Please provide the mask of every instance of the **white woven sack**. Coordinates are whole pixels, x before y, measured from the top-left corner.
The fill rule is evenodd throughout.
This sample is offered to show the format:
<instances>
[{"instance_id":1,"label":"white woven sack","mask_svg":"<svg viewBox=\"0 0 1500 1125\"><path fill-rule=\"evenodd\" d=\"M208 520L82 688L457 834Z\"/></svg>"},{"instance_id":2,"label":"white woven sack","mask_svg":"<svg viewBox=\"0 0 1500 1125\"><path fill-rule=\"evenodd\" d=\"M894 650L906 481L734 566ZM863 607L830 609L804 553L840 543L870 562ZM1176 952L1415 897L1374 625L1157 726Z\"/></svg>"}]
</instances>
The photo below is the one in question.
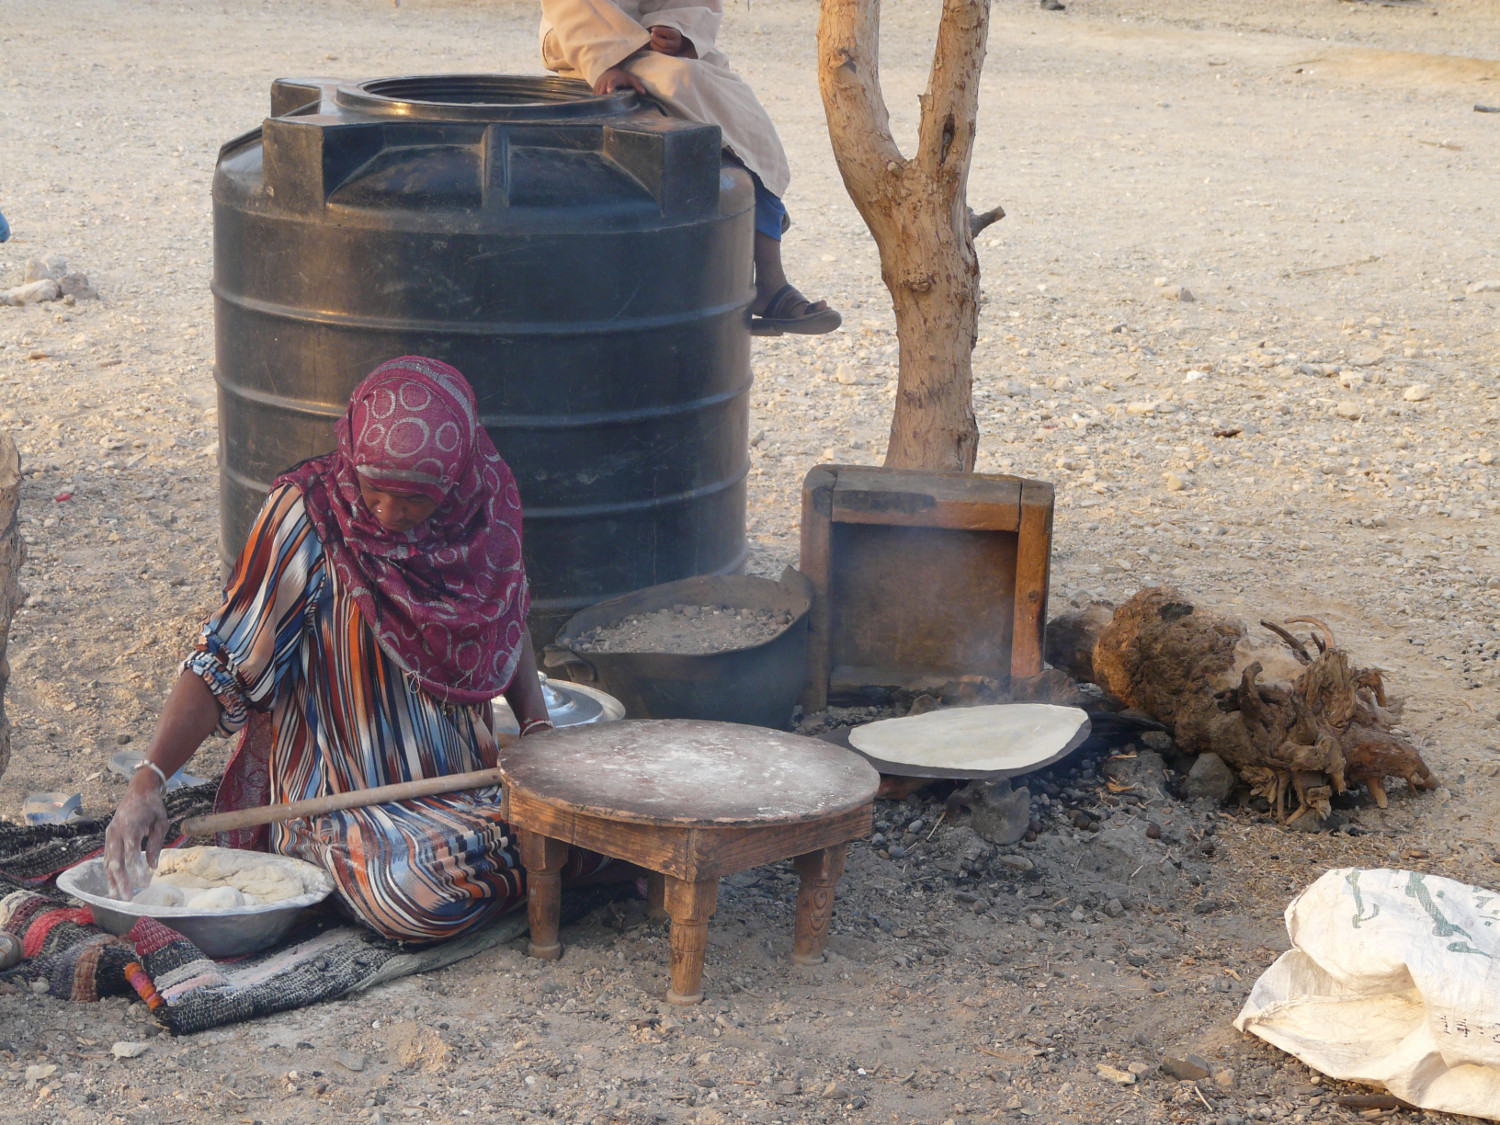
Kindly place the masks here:
<instances>
[{"instance_id":1,"label":"white woven sack","mask_svg":"<svg viewBox=\"0 0 1500 1125\"><path fill-rule=\"evenodd\" d=\"M1235 1023L1331 1077L1385 1087L1393 1095L1426 1109L1500 1119L1500 894L1439 877L1399 870L1330 870L1293 900L1284 913L1293 949L1281 956L1257 981Z\"/></svg>"}]
</instances>

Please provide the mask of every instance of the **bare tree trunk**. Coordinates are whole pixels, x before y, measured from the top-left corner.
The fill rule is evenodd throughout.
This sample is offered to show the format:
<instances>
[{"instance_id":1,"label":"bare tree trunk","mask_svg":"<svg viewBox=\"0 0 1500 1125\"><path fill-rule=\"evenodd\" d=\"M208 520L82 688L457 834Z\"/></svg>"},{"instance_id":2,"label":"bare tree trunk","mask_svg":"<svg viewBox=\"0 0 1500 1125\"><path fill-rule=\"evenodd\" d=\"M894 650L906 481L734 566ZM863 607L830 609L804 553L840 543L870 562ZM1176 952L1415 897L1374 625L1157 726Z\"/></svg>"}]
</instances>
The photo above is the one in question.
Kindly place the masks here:
<instances>
[{"instance_id":1,"label":"bare tree trunk","mask_svg":"<svg viewBox=\"0 0 1500 1125\"><path fill-rule=\"evenodd\" d=\"M944 0L934 59L922 105L917 152L910 160L902 155L891 134L878 73L879 0L822 0L818 37L820 86L833 148L845 186L878 243L884 281L892 295L899 343L899 382L886 466L972 471L977 453L978 431L972 408L972 354L977 332L979 280L966 196L989 14L989 0Z\"/></svg>"},{"instance_id":2,"label":"bare tree trunk","mask_svg":"<svg viewBox=\"0 0 1500 1125\"><path fill-rule=\"evenodd\" d=\"M4 693L9 674L6 650L12 615L23 599L18 574L25 554L17 523L21 477L19 455L9 434L0 433L0 776L4 773L10 759L10 727L4 711Z\"/></svg>"}]
</instances>

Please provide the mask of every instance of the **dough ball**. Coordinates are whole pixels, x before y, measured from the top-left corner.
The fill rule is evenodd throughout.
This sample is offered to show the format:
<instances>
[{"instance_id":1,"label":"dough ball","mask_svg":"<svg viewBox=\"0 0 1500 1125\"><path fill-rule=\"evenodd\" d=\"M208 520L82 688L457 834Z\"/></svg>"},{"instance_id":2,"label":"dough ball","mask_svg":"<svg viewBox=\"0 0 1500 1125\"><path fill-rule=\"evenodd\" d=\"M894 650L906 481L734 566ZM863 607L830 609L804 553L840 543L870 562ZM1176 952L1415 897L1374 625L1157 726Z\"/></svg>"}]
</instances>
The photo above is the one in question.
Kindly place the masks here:
<instances>
[{"instance_id":1,"label":"dough ball","mask_svg":"<svg viewBox=\"0 0 1500 1125\"><path fill-rule=\"evenodd\" d=\"M161 877L179 886L204 890L217 887L231 887L243 893L251 903L268 903L302 895L305 889L299 877L259 853L244 851L213 851L200 847L163 852L162 864L168 873Z\"/></svg>"},{"instance_id":2,"label":"dough ball","mask_svg":"<svg viewBox=\"0 0 1500 1125\"><path fill-rule=\"evenodd\" d=\"M209 889L212 885L204 879L184 871L169 871L158 875L153 881L153 885L162 884L174 886L188 891L203 890Z\"/></svg>"},{"instance_id":3,"label":"dough ball","mask_svg":"<svg viewBox=\"0 0 1500 1125\"><path fill-rule=\"evenodd\" d=\"M253 895L259 902L273 902L295 897L304 893L304 888L300 879L291 873L269 864L261 864L256 866L243 868L237 875L235 883L246 895Z\"/></svg>"},{"instance_id":4,"label":"dough ball","mask_svg":"<svg viewBox=\"0 0 1500 1125\"><path fill-rule=\"evenodd\" d=\"M187 905L194 910L225 910L246 906L245 896L233 887L221 886L200 892L187 901Z\"/></svg>"},{"instance_id":5,"label":"dough ball","mask_svg":"<svg viewBox=\"0 0 1500 1125\"><path fill-rule=\"evenodd\" d=\"M179 907L185 904L186 896L180 888L167 883L154 882L135 895L132 902L137 905L157 907Z\"/></svg>"}]
</instances>

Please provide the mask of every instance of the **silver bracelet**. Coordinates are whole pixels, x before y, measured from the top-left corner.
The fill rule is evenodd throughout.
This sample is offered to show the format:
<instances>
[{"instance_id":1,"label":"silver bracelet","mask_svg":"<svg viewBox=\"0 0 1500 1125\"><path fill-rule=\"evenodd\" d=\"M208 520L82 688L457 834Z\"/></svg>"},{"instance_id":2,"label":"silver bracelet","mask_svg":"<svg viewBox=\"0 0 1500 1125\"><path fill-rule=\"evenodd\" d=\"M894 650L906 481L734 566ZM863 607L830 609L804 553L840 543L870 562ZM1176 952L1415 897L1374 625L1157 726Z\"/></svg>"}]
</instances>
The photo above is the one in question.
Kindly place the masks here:
<instances>
[{"instance_id":1,"label":"silver bracelet","mask_svg":"<svg viewBox=\"0 0 1500 1125\"><path fill-rule=\"evenodd\" d=\"M160 778L162 789L166 789L168 782L167 776L161 768L155 763L149 760L144 760L136 766L137 771L143 768L149 768Z\"/></svg>"}]
</instances>

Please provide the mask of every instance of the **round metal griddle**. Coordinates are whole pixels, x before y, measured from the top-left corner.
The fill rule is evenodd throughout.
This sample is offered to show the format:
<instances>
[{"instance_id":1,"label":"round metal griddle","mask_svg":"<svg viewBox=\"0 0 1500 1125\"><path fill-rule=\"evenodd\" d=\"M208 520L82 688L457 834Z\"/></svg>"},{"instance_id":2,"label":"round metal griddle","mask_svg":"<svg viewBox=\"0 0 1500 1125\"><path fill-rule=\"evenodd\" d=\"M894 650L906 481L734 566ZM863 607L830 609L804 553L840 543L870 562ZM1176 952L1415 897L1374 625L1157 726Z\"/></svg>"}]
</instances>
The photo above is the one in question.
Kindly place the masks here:
<instances>
[{"instance_id":1,"label":"round metal griddle","mask_svg":"<svg viewBox=\"0 0 1500 1125\"><path fill-rule=\"evenodd\" d=\"M864 758L884 776L961 780L988 780L1020 776L1041 770L1062 760L1082 745L1091 734L1091 722L1086 716L1083 724L1064 746L1047 758L1023 767L992 770L969 770L935 767L928 767L885 761L852 745L848 736L855 727L843 728L815 736L819 739L850 750Z\"/></svg>"},{"instance_id":2,"label":"round metal griddle","mask_svg":"<svg viewBox=\"0 0 1500 1125\"><path fill-rule=\"evenodd\" d=\"M879 779L861 758L804 736L741 724L696 720L629 720L580 726L533 735L500 751L500 764L512 801L527 794L554 808L621 822L666 825L752 826L820 821L858 807L872 799Z\"/></svg>"}]
</instances>

